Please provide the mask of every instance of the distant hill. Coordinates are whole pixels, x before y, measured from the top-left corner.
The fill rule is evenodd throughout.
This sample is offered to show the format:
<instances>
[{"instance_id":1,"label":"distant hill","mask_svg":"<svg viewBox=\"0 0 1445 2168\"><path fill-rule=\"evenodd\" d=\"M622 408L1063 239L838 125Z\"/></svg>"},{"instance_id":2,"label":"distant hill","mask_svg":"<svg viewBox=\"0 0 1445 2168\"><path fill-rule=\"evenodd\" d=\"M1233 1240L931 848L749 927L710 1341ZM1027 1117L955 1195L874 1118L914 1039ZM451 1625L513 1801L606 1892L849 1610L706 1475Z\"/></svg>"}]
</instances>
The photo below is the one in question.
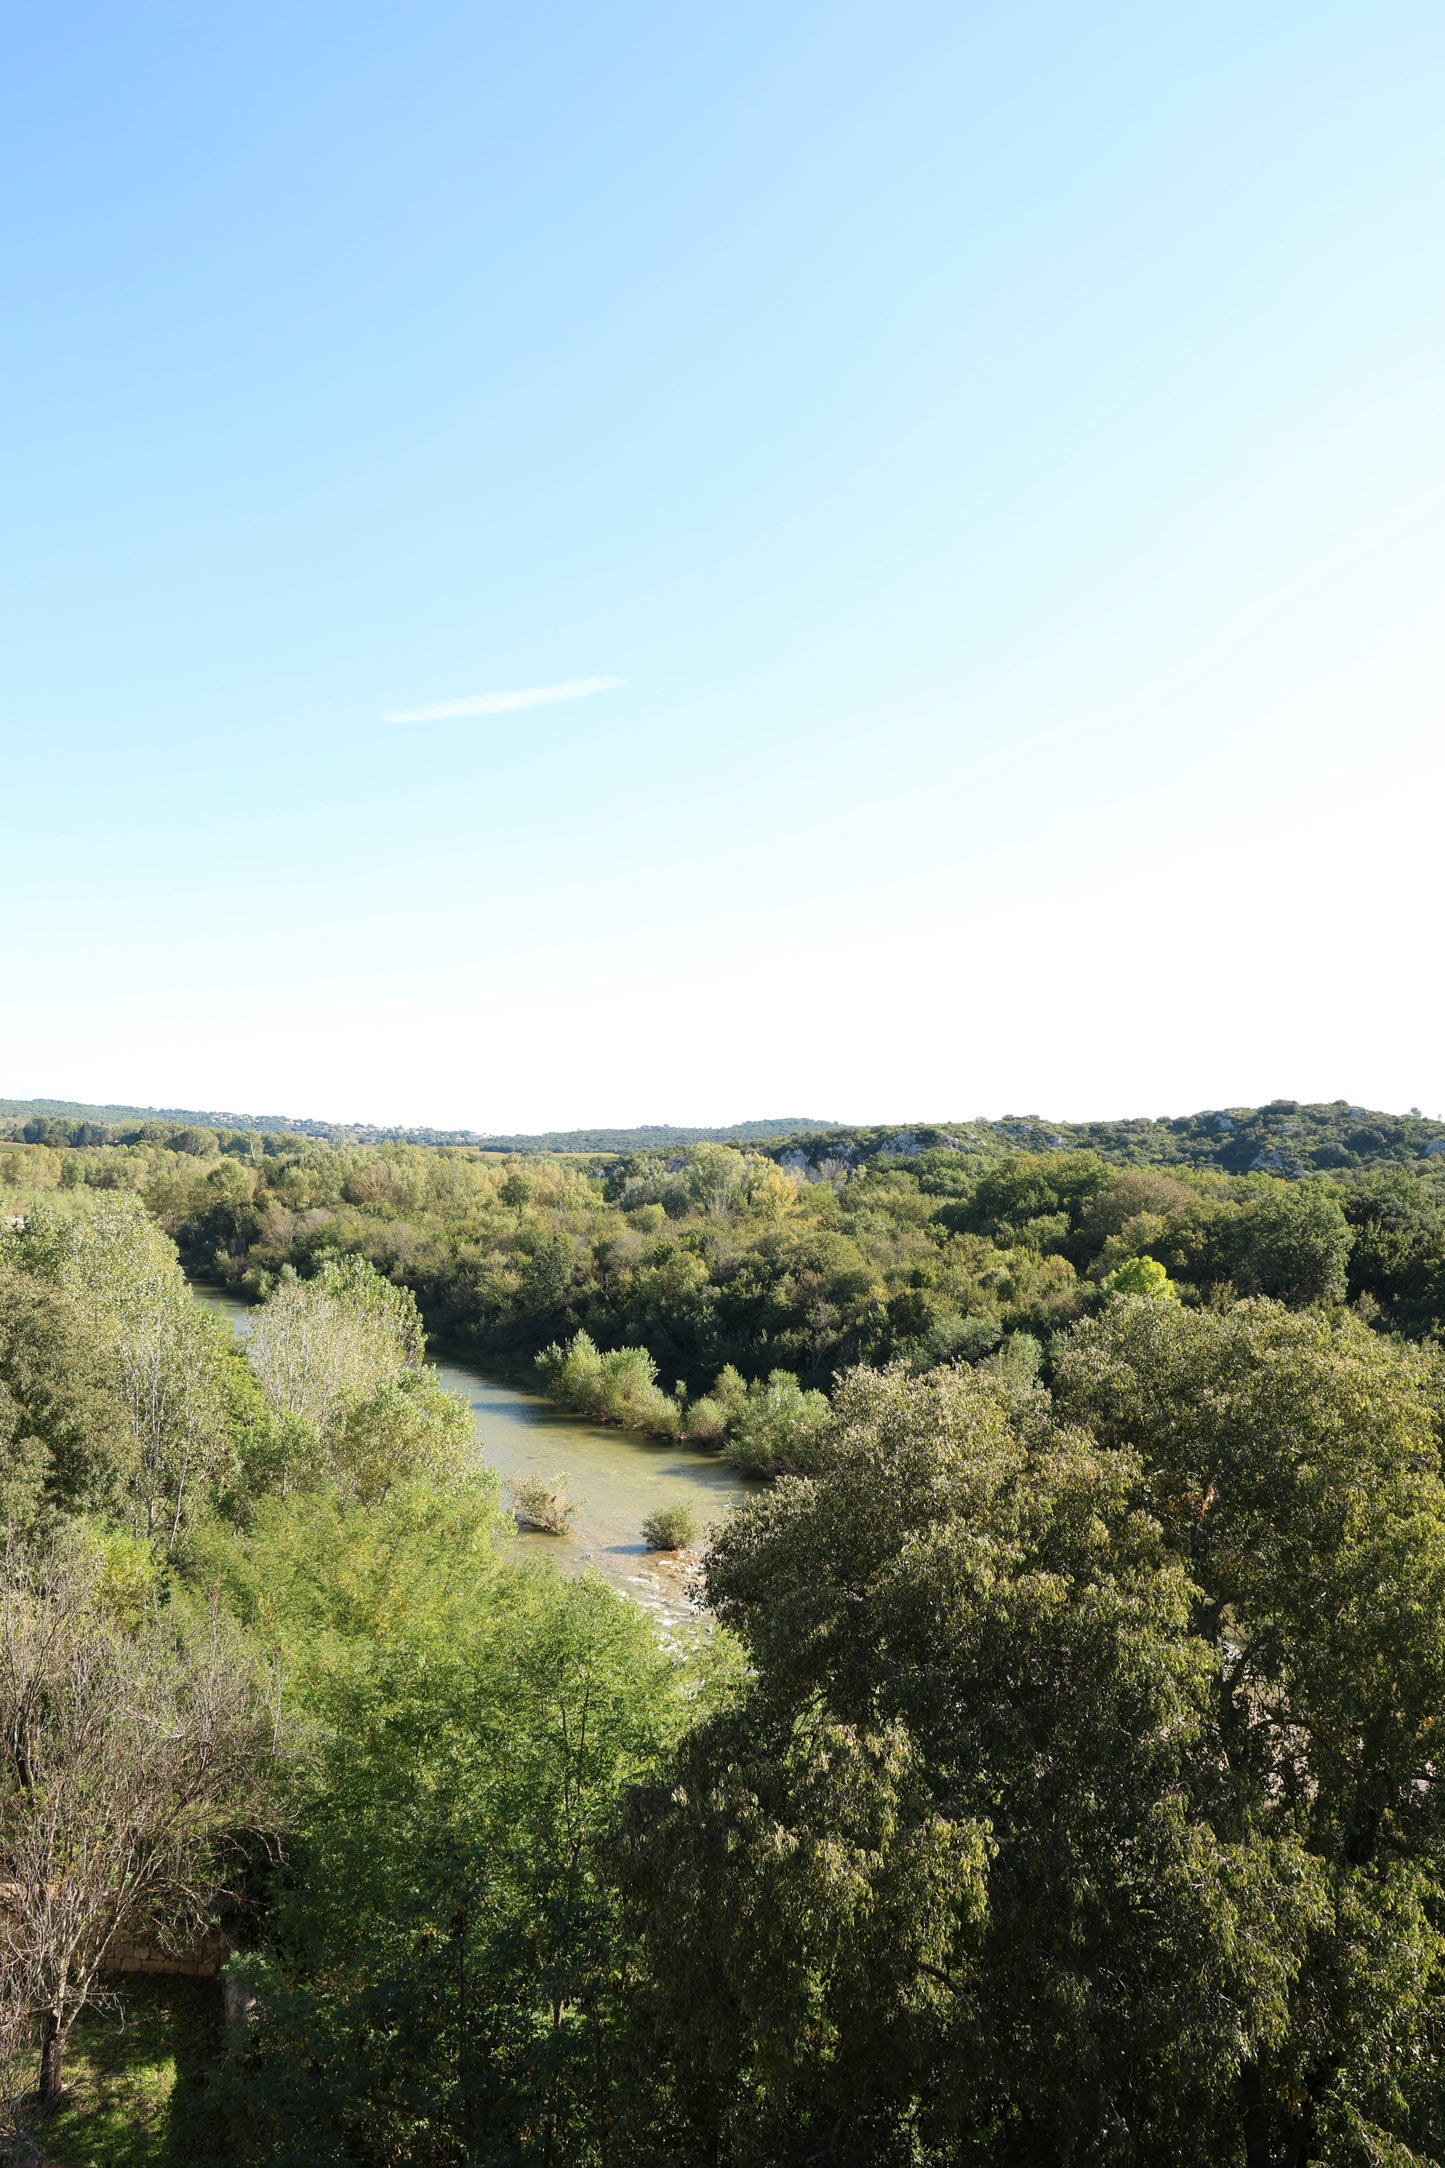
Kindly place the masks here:
<instances>
[{"instance_id":1,"label":"distant hill","mask_svg":"<svg viewBox=\"0 0 1445 2168\"><path fill-rule=\"evenodd\" d=\"M1268 1172L1287 1177L1393 1162L1445 1158L1445 1123L1412 1112L1401 1117L1342 1101L1309 1104L1280 1099L1259 1108L1237 1107L1187 1115L1082 1123L1048 1121L1035 1115L947 1124L856 1128L839 1127L786 1140L770 1154L782 1164L820 1168L828 1161L854 1164L914 1158L932 1150L997 1158L1006 1153L1092 1150L1111 1163L1215 1169L1227 1173Z\"/></svg>"},{"instance_id":2,"label":"distant hill","mask_svg":"<svg viewBox=\"0 0 1445 2168\"><path fill-rule=\"evenodd\" d=\"M258 1116L208 1110L101 1105L46 1099L24 1100L0 1099L0 1123L7 1127L42 1122L112 1131L152 1124L274 1135L298 1135L338 1145L402 1142L428 1146L467 1146L512 1153L621 1153L674 1148L705 1142L756 1144L802 1133L812 1136L825 1135L838 1125L814 1119L794 1117L744 1122L724 1127L694 1127L654 1124L625 1129L593 1129L532 1134L501 1135L471 1131L345 1124L282 1115ZM76 1142L108 1141L94 1136Z\"/></svg>"},{"instance_id":3,"label":"distant hill","mask_svg":"<svg viewBox=\"0 0 1445 2168\"><path fill-rule=\"evenodd\" d=\"M265 1117L210 1111L86 1103L39 1098L25 1100L0 1098L0 1119L12 1120L32 1117L113 1124L157 1121L182 1125L277 1133L305 1133L338 1125L308 1122L281 1115Z\"/></svg>"},{"instance_id":4,"label":"distant hill","mask_svg":"<svg viewBox=\"0 0 1445 2168\"><path fill-rule=\"evenodd\" d=\"M1240 1107L1182 1115L1069 1124L1027 1114L935 1124L852 1126L801 1118L757 1120L718 1127L659 1124L518 1134L344 1124L288 1116L98 1105L56 1100L0 1100L0 1131L60 1145L99 1145L137 1140L164 1141L164 1133L188 1128L302 1137L336 1146L399 1142L431 1147L460 1146L516 1154L631 1154L671 1151L707 1141L759 1148L782 1164L815 1169L912 1159L932 1150L993 1158L1019 1151L1093 1150L1112 1163L1216 1169L1233 1174L1262 1171L1288 1176L1445 1157L1445 1124L1414 1112L1399 1116L1340 1101L1309 1104L1280 1099L1258 1108Z\"/></svg>"},{"instance_id":5,"label":"distant hill","mask_svg":"<svg viewBox=\"0 0 1445 2168\"><path fill-rule=\"evenodd\" d=\"M671 1149L704 1142L740 1145L774 1142L801 1134L826 1137L840 1125L789 1119L751 1121L717 1128L646 1125L631 1129L592 1129L524 1135L476 1137L468 1140L489 1149L523 1153L591 1153L625 1154L660 1149Z\"/></svg>"}]
</instances>

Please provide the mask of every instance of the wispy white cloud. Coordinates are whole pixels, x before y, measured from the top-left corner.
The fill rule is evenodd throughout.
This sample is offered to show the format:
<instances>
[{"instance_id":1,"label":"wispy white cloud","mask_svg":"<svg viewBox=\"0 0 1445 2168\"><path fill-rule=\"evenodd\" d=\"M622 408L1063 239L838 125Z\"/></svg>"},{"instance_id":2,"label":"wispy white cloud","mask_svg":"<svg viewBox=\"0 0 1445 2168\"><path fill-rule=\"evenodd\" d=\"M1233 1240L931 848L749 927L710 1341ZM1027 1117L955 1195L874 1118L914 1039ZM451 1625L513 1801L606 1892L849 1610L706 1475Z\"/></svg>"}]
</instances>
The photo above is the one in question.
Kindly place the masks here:
<instances>
[{"instance_id":1,"label":"wispy white cloud","mask_svg":"<svg viewBox=\"0 0 1445 2168\"><path fill-rule=\"evenodd\" d=\"M588 697L599 692L620 687L624 680L606 676L585 678L542 687L479 694L410 709L384 713L380 719L387 724L412 724L505 713Z\"/></svg>"}]
</instances>

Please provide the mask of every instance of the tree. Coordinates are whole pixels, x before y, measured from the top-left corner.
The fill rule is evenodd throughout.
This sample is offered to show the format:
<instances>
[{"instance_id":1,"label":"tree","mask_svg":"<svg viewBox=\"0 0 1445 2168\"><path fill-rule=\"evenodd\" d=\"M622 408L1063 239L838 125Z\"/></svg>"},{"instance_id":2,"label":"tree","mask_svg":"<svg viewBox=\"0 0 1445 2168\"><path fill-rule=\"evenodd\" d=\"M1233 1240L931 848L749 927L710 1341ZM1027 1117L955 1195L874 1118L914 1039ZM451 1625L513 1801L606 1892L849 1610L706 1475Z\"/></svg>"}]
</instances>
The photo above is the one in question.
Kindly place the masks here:
<instances>
[{"instance_id":1,"label":"tree","mask_svg":"<svg viewBox=\"0 0 1445 2168\"><path fill-rule=\"evenodd\" d=\"M1127 1259L1104 1278L1102 1285L1105 1296L1142 1296L1155 1299L1178 1300L1178 1293L1164 1266L1149 1255L1138 1255Z\"/></svg>"},{"instance_id":2,"label":"tree","mask_svg":"<svg viewBox=\"0 0 1445 2168\"><path fill-rule=\"evenodd\" d=\"M689 1198L700 1212L719 1218L730 1218L737 1202L753 1179L753 1169L743 1154L729 1147L705 1143L689 1147L685 1154L685 1181Z\"/></svg>"},{"instance_id":3,"label":"tree","mask_svg":"<svg viewBox=\"0 0 1445 2168\"><path fill-rule=\"evenodd\" d=\"M1345 1194L1343 1209L1356 1235L1350 1257L1350 1294L1379 1302L1398 1328L1418 1333L1445 1318L1445 1214L1439 1188L1399 1171L1361 1183Z\"/></svg>"},{"instance_id":4,"label":"tree","mask_svg":"<svg viewBox=\"0 0 1445 2168\"><path fill-rule=\"evenodd\" d=\"M1092 1151L1072 1153L1016 1153L978 1178L967 1205L946 1207L946 1223L992 1233L1002 1229L1023 1229L1032 1220L1051 1219L1062 1212L1071 1219L1088 1210L1096 1197L1111 1185L1110 1169Z\"/></svg>"},{"instance_id":5,"label":"tree","mask_svg":"<svg viewBox=\"0 0 1445 2168\"><path fill-rule=\"evenodd\" d=\"M8 1528L28 1530L46 1513L72 1513L115 1506L133 1464L132 1442L116 1376L79 1305L69 1293L7 1262L0 1264L0 1513Z\"/></svg>"},{"instance_id":6,"label":"tree","mask_svg":"<svg viewBox=\"0 0 1445 2168\"><path fill-rule=\"evenodd\" d=\"M1220 1809L1293 1856L1318 1891L1319 1912L1291 1986L1287 2025L1256 2038L1239 2062L1237 2106L1248 2164L1363 2157L1410 2160L1438 2129L1445 2102L1430 2071L1437 2051L1445 1842L1435 1736L1445 1689L1445 1491L1440 1480L1439 1362L1373 1336L1360 1325L1249 1302L1223 1314L1134 1302L1078 1332L1056 1365L1062 1403L1110 1446L1137 1451L1145 1469L1147 1503L1198 1590L1192 1628L1213 1656L1217 1735L1227 1781Z\"/></svg>"},{"instance_id":7,"label":"tree","mask_svg":"<svg viewBox=\"0 0 1445 2168\"><path fill-rule=\"evenodd\" d=\"M0 1848L7 1884L0 1924L0 2006L13 2018L40 2021L39 2095L49 2102L62 2092L65 2047L79 2011L103 1994L102 1973L118 1937L146 1933L181 1941L204 1923L219 1886L225 1841L274 1813L280 1750L276 1709L239 1643L214 1615L201 1621L153 1610L134 1628L104 1613L96 1551L74 1544L28 1554L11 1544L0 1567Z\"/></svg>"},{"instance_id":8,"label":"tree","mask_svg":"<svg viewBox=\"0 0 1445 2168\"><path fill-rule=\"evenodd\" d=\"M421 1364L425 1339L411 1292L393 1286L361 1258L327 1259L312 1280L286 1274L254 1318L246 1350L271 1405L324 1434L350 1399L370 1392Z\"/></svg>"},{"instance_id":9,"label":"tree","mask_svg":"<svg viewBox=\"0 0 1445 2168\"><path fill-rule=\"evenodd\" d=\"M169 1139L169 1150L200 1158L218 1156L220 1149L220 1139L214 1129L194 1126L181 1127Z\"/></svg>"},{"instance_id":10,"label":"tree","mask_svg":"<svg viewBox=\"0 0 1445 2168\"><path fill-rule=\"evenodd\" d=\"M373 1505L394 1485L424 1480L442 1485L459 1477L475 1447L470 1411L463 1397L445 1391L430 1370L404 1371L399 1378L383 1382L368 1397L348 1402L326 1438L326 1470L343 1494Z\"/></svg>"},{"instance_id":11,"label":"tree","mask_svg":"<svg viewBox=\"0 0 1445 2168\"><path fill-rule=\"evenodd\" d=\"M52 1190L59 1186L61 1163L58 1154L42 1145L0 1152L0 1185L10 1189L34 1193Z\"/></svg>"},{"instance_id":12,"label":"tree","mask_svg":"<svg viewBox=\"0 0 1445 2168\"><path fill-rule=\"evenodd\" d=\"M425 1340L413 1295L386 1280L363 1259L332 1257L310 1281L285 1276L257 1315L247 1342L248 1357L279 1427L279 1463L271 1472L284 1492L299 1483L329 1480L351 1495L374 1502L391 1485L426 1476L442 1480L459 1472L471 1444L471 1421L464 1401L443 1391L423 1365Z\"/></svg>"},{"instance_id":13,"label":"tree","mask_svg":"<svg viewBox=\"0 0 1445 2168\"><path fill-rule=\"evenodd\" d=\"M108 1498L89 1485L84 1504L126 1503L134 1528L174 1545L188 1515L233 1462L226 1382L236 1360L224 1325L194 1303L181 1272L174 1246L132 1197L105 1195L89 1216L35 1211L9 1248L28 1285L30 1310L46 1316L68 1351L63 1365L74 1377L104 1379L108 1395L122 1410L129 1441L122 1453L105 1444L105 1427L86 1449L106 1463ZM16 1286L11 1313L17 1318L27 1304Z\"/></svg>"},{"instance_id":14,"label":"tree","mask_svg":"<svg viewBox=\"0 0 1445 2168\"><path fill-rule=\"evenodd\" d=\"M1186 1184L1153 1168L1136 1168L1120 1173L1088 1203L1082 1217L1081 1232L1086 1249L1101 1246L1108 1237L1119 1234L1131 1220L1144 1213L1157 1217L1188 1211L1199 1203L1198 1193Z\"/></svg>"},{"instance_id":15,"label":"tree","mask_svg":"<svg viewBox=\"0 0 1445 2168\"><path fill-rule=\"evenodd\" d=\"M1031 2168L1112 2161L1205 2168L1428 2158L1445 2109L1437 2072L1445 1873L1434 1729L1445 1688L1445 1513L1431 1365L1354 1327L1255 1303L1221 1314L1125 1296L1057 1352L1060 1404L965 1370L851 1375L838 1394L831 1450L811 1480L784 1482L735 1517L715 1544L708 1585L721 1619L743 1637L757 1680L743 1708L705 1721L629 1812L623 1874L646 1961L636 2026L656 2084L647 2115L671 2132L669 2161L751 2168L810 2160Z\"/></svg>"},{"instance_id":16,"label":"tree","mask_svg":"<svg viewBox=\"0 0 1445 2168\"><path fill-rule=\"evenodd\" d=\"M1337 1194L1317 1180L1288 1185L1277 1184L1247 1207L1235 1222L1231 1247L1235 1281L1241 1292L1272 1297L1296 1306L1343 1301L1346 1292L1349 1255L1354 1238Z\"/></svg>"},{"instance_id":17,"label":"tree","mask_svg":"<svg viewBox=\"0 0 1445 2168\"><path fill-rule=\"evenodd\" d=\"M534 1239L521 1277L520 1294L526 1308L544 1316L556 1311L563 1303L572 1284L576 1261L576 1243L566 1231L550 1230Z\"/></svg>"},{"instance_id":18,"label":"tree","mask_svg":"<svg viewBox=\"0 0 1445 2168\"><path fill-rule=\"evenodd\" d=\"M259 1999L244 2069L234 2072L237 2119L258 2157L280 2163L351 2159L423 2165L487 2160L575 2168L599 2159L622 2073L614 2055L625 1952L619 1944L605 1852L620 1789L650 1769L685 1717L681 1666L658 1646L642 1613L598 1582L493 1567L437 1599L436 1585L412 1581L408 1610L390 1615L388 1630L312 1679L309 1700L326 1742L315 1788L300 1817L295 1860L271 1943L248 1967Z\"/></svg>"}]
</instances>

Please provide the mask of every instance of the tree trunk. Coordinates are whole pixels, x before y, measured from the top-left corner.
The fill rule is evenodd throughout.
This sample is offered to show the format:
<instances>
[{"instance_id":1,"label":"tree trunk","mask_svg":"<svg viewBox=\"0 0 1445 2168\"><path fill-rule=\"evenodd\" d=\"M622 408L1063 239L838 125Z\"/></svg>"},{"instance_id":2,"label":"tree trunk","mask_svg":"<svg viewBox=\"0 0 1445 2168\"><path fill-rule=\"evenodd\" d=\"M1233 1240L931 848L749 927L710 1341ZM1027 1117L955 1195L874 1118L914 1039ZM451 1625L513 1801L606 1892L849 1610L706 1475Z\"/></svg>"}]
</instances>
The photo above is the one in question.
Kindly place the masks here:
<instances>
[{"instance_id":1,"label":"tree trunk","mask_svg":"<svg viewBox=\"0 0 1445 2168\"><path fill-rule=\"evenodd\" d=\"M1262 2074L1256 2063L1245 2064L1240 2074L1239 2087L1242 2129L1245 2147L1246 2168L1274 2168L1270 2136L1270 2121Z\"/></svg>"},{"instance_id":2,"label":"tree trunk","mask_svg":"<svg viewBox=\"0 0 1445 2168\"><path fill-rule=\"evenodd\" d=\"M59 2100L63 2092L62 2077L62 2064L64 2041L54 2012L45 2012L42 2021L42 2039L37 2096L42 2103L53 2104Z\"/></svg>"}]
</instances>

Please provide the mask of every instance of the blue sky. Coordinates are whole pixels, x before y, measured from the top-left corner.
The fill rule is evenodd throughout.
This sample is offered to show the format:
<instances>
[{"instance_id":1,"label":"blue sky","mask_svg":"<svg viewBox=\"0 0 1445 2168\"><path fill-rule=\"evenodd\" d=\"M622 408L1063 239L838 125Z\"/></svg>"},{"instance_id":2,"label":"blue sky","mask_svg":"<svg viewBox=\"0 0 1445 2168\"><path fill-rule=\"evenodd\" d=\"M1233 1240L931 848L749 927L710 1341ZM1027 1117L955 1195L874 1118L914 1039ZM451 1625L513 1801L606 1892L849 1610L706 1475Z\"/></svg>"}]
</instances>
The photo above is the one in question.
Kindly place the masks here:
<instances>
[{"instance_id":1,"label":"blue sky","mask_svg":"<svg viewBox=\"0 0 1445 2168\"><path fill-rule=\"evenodd\" d=\"M1 1092L497 1127L801 1113L850 1119L1177 1111L1281 1095L1445 1107L1439 972L1445 309L1445 18L1436 7L659 6L65 5L8 12L1 89L0 702L7 986ZM609 679L585 697L396 724L382 717Z\"/></svg>"}]
</instances>

